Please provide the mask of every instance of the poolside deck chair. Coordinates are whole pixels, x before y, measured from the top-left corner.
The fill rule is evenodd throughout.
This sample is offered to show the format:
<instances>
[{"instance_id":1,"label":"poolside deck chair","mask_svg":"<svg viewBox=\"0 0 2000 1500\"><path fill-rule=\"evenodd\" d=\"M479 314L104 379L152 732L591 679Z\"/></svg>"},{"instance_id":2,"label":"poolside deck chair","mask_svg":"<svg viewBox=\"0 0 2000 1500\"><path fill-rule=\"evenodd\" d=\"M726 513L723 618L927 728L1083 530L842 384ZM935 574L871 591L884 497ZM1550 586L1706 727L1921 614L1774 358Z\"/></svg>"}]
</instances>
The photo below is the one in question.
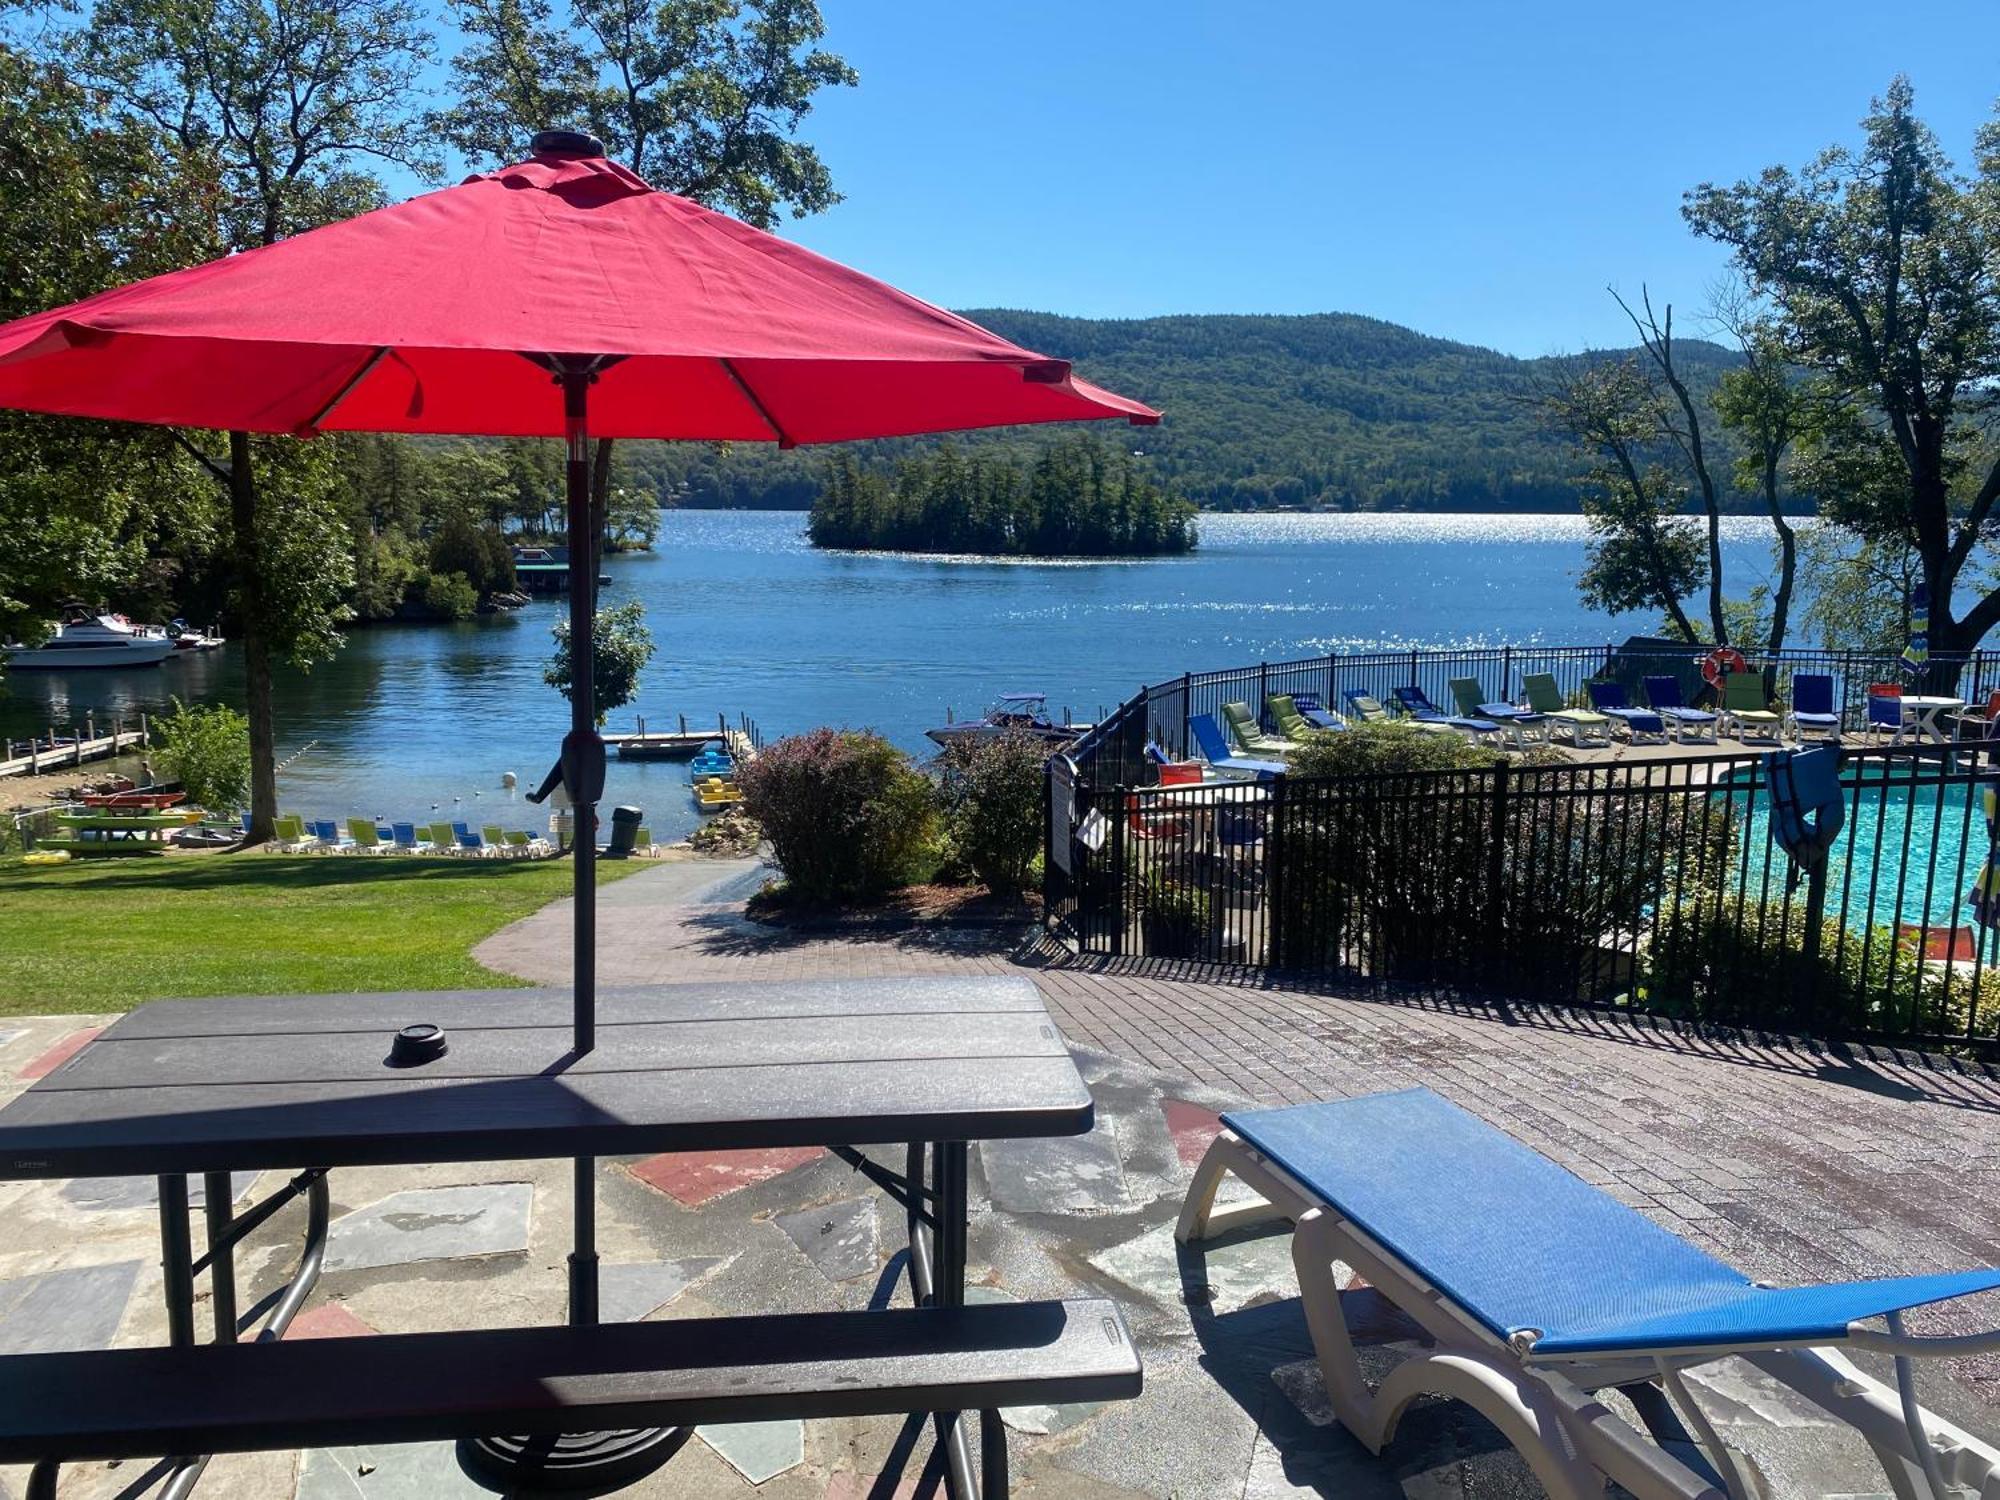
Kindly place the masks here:
<instances>
[{"instance_id":1,"label":"poolside deck chair","mask_svg":"<svg viewBox=\"0 0 2000 1500\"><path fill-rule=\"evenodd\" d=\"M1842 720L1835 703L1834 678L1828 674L1802 674L1793 675L1791 682L1791 703L1784 717L1794 737L1802 742L1809 733L1837 742L1842 733Z\"/></svg>"},{"instance_id":2,"label":"poolside deck chair","mask_svg":"<svg viewBox=\"0 0 2000 1500\"><path fill-rule=\"evenodd\" d=\"M1419 730L1438 733L1455 733L1451 726L1440 719L1410 719L1397 721L1377 698L1357 690L1349 689L1343 694L1350 708L1350 716L1366 723L1409 722Z\"/></svg>"},{"instance_id":3,"label":"poolside deck chair","mask_svg":"<svg viewBox=\"0 0 2000 1500\"><path fill-rule=\"evenodd\" d=\"M1553 675L1549 673L1527 673L1522 679L1524 696L1530 709L1547 716L1551 725L1551 737L1566 732L1576 748L1585 748L1593 744L1609 746L1611 719L1606 715L1589 710L1567 708Z\"/></svg>"},{"instance_id":4,"label":"poolside deck chair","mask_svg":"<svg viewBox=\"0 0 2000 1500\"><path fill-rule=\"evenodd\" d=\"M1678 741L1685 743L1714 740L1717 734L1718 714L1686 705L1679 679L1671 674L1645 676L1644 689L1648 704L1668 722Z\"/></svg>"},{"instance_id":5,"label":"poolside deck chair","mask_svg":"<svg viewBox=\"0 0 2000 1500\"><path fill-rule=\"evenodd\" d=\"M1499 722L1479 717L1460 717L1446 714L1430 701L1420 686L1414 685L1394 687L1393 693L1405 714L1419 724L1442 724L1474 742L1491 738L1513 738L1504 733Z\"/></svg>"},{"instance_id":6,"label":"poolside deck chair","mask_svg":"<svg viewBox=\"0 0 2000 1500\"><path fill-rule=\"evenodd\" d=\"M1902 702L1902 688L1900 683L1888 682L1871 684L1868 690L1865 732L1871 741L1877 741L1882 734L1889 734L1891 744L1901 744L1907 731Z\"/></svg>"},{"instance_id":7,"label":"poolside deck chair","mask_svg":"<svg viewBox=\"0 0 2000 1500\"><path fill-rule=\"evenodd\" d=\"M1902 1332L1902 1311L2000 1287L2000 1271L1984 1270L1783 1289L1762 1286L1442 1098L1422 1088L1331 1103L1231 1114L1194 1176L1175 1234L1184 1245L1260 1220L1289 1220L1304 1312L1336 1417L1361 1442L1380 1453L1410 1403L1433 1394L1461 1400L1485 1415L1520 1453L1553 1500L1600 1500L1609 1480L1641 1500L1742 1500L1748 1488L1683 1378L1683 1371L1734 1353L1859 1435L1872 1447L1898 1497L1944 1496L1949 1485L1990 1496L2000 1484L2000 1451L1918 1407L1904 1357L1892 1387L1861 1372L1844 1350L1932 1357L2000 1350L2000 1332L1957 1338L1914 1338ZM1332 1266L1340 1261L1425 1330L1432 1340L1370 1387L1357 1361ZM1266 1200L1216 1213L1212 1203L1224 1175L1234 1175ZM1591 1393L1614 1387L1630 1392L1647 1433L1623 1420ZM1670 1401L1707 1460L1665 1446L1685 1436L1666 1414Z\"/></svg>"},{"instance_id":8,"label":"poolside deck chair","mask_svg":"<svg viewBox=\"0 0 2000 1500\"><path fill-rule=\"evenodd\" d=\"M1316 728L1334 730L1345 730L1348 726L1341 717L1325 708L1316 694L1296 693L1292 695L1293 706L1307 722Z\"/></svg>"},{"instance_id":9,"label":"poolside deck chair","mask_svg":"<svg viewBox=\"0 0 2000 1500\"><path fill-rule=\"evenodd\" d=\"M347 820L347 830L351 848L359 852L382 853L388 847L378 836L376 826L372 819L352 817Z\"/></svg>"},{"instance_id":10,"label":"poolside deck chair","mask_svg":"<svg viewBox=\"0 0 2000 1500\"><path fill-rule=\"evenodd\" d=\"M1775 740L1783 737L1784 715L1772 707L1765 690L1763 675L1759 670L1726 674L1721 681L1722 730L1732 730L1741 741L1753 730L1762 730Z\"/></svg>"},{"instance_id":11,"label":"poolside deck chair","mask_svg":"<svg viewBox=\"0 0 2000 1500\"><path fill-rule=\"evenodd\" d=\"M1487 701L1477 678L1453 678L1447 683L1456 708L1461 716L1489 719L1513 731L1517 743L1534 740L1546 740L1549 732L1549 721L1546 715L1503 702Z\"/></svg>"},{"instance_id":12,"label":"poolside deck chair","mask_svg":"<svg viewBox=\"0 0 2000 1500\"><path fill-rule=\"evenodd\" d=\"M1189 730L1202 754L1218 775L1236 778L1269 779L1285 774L1286 768L1284 761L1238 756L1214 716L1206 714L1191 715L1188 721Z\"/></svg>"},{"instance_id":13,"label":"poolside deck chair","mask_svg":"<svg viewBox=\"0 0 2000 1500\"><path fill-rule=\"evenodd\" d=\"M1323 726L1317 725L1306 717L1297 706L1292 696L1287 694L1267 695L1265 702L1267 716L1284 738L1293 745L1302 743ZM1334 727L1342 730L1346 727L1336 721Z\"/></svg>"},{"instance_id":14,"label":"poolside deck chair","mask_svg":"<svg viewBox=\"0 0 2000 1500\"><path fill-rule=\"evenodd\" d=\"M1585 684L1593 709L1623 723L1630 743L1637 744L1642 737L1665 743L1669 736L1665 719L1655 711L1634 706L1629 702L1624 685L1615 681L1592 681Z\"/></svg>"},{"instance_id":15,"label":"poolside deck chair","mask_svg":"<svg viewBox=\"0 0 2000 1500\"><path fill-rule=\"evenodd\" d=\"M1242 702L1225 702L1221 707L1222 722L1240 753L1252 756L1282 756L1293 747L1290 741L1264 732L1247 704Z\"/></svg>"}]
</instances>

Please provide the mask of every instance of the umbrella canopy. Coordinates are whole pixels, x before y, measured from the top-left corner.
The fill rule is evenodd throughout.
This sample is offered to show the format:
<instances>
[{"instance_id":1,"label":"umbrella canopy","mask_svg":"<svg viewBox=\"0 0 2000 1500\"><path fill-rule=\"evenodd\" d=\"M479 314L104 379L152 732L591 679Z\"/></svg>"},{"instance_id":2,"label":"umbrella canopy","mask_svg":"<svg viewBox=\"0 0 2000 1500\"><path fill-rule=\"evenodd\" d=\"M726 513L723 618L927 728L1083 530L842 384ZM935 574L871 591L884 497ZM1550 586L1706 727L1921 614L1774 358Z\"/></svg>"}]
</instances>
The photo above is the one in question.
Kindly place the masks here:
<instances>
[{"instance_id":1,"label":"umbrella canopy","mask_svg":"<svg viewBox=\"0 0 2000 1500\"><path fill-rule=\"evenodd\" d=\"M1981 783L1979 798L1989 837L1987 853L1973 885L1967 894L1966 901L1976 923L1990 931L2000 929L2000 779L1990 778Z\"/></svg>"},{"instance_id":2,"label":"umbrella canopy","mask_svg":"<svg viewBox=\"0 0 2000 1500\"><path fill-rule=\"evenodd\" d=\"M0 406L80 416L271 433L337 430L516 436L564 434L563 410L546 373L521 355L588 354L607 364L590 397L590 430L596 436L815 443L1021 423L1114 417L1150 425L1158 413L1076 379L1069 368L815 253L646 184L578 139L541 137L534 159L263 248L123 287L0 327Z\"/></svg>"}]
</instances>

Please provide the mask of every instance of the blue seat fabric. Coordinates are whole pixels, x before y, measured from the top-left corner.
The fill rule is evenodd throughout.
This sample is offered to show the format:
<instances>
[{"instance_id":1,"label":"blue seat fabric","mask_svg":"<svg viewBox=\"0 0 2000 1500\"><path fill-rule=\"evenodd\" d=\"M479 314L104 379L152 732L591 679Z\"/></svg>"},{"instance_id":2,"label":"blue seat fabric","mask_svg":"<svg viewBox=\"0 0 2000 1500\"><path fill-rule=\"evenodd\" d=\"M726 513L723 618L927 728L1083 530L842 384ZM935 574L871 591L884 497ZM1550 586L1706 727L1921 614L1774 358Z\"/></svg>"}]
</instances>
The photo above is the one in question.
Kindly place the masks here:
<instances>
[{"instance_id":1,"label":"blue seat fabric","mask_svg":"<svg viewBox=\"0 0 2000 1500\"><path fill-rule=\"evenodd\" d=\"M1196 714L1189 717L1189 728L1205 759L1215 767L1254 774L1262 780L1285 774L1287 768L1284 762L1236 755L1217 721L1210 714Z\"/></svg>"},{"instance_id":2,"label":"blue seat fabric","mask_svg":"<svg viewBox=\"0 0 2000 1500\"><path fill-rule=\"evenodd\" d=\"M1985 1270L1786 1289L1758 1289L1748 1278L1425 1088L1341 1101L1223 1115L1224 1124L1380 1244L1499 1339L1538 1329L1535 1359L1603 1353L1840 1342L1850 1322L2000 1286L2000 1271Z\"/></svg>"}]
</instances>

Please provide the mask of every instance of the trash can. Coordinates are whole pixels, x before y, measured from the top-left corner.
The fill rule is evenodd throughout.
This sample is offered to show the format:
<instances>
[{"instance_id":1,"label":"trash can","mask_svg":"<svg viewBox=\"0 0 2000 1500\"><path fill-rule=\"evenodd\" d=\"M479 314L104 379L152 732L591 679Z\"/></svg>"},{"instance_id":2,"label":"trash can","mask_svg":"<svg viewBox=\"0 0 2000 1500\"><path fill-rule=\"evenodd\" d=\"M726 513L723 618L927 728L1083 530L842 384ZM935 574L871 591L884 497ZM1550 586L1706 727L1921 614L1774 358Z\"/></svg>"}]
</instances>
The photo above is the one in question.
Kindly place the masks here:
<instances>
[{"instance_id":1,"label":"trash can","mask_svg":"<svg viewBox=\"0 0 2000 1500\"><path fill-rule=\"evenodd\" d=\"M631 806L617 806L613 812L609 843L603 851L605 857L620 858L630 855L635 847L637 831L643 821L643 809Z\"/></svg>"}]
</instances>

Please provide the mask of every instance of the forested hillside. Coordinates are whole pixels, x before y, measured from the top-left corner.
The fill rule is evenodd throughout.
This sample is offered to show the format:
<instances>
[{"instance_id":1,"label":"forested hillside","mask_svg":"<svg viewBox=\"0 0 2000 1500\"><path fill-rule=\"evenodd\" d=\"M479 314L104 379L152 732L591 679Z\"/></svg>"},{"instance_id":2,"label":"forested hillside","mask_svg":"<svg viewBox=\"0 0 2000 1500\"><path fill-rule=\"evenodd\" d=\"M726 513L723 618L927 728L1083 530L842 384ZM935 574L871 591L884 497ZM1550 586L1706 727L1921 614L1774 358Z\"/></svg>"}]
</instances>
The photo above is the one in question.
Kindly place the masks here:
<instances>
[{"instance_id":1,"label":"forested hillside","mask_svg":"<svg viewBox=\"0 0 2000 1500\"><path fill-rule=\"evenodd\" d=\"M1137 320L1096 320L977 308L966 315L1029 348L1075 361L1080 374L1160 407L1167 416L1161 427L1121 431L1163 486L1208 508L1294 507L1375 510L1574 510L1573 458L1538 426L1529 401L1551 364L1430 337L1384 321L1344 314L1301 316L1190 315ZM684 504L806 508L826 476L826 456L742 444L730 451L635 444L634 472ZM1703 393L1735 357L1716 345L1684 340L1676 350L1693 387ZM1055 435L1029 428L959 438L969 453L992 444L1030 462ZM854 445L863 469L886 475L898 459L933 446L931 439Z\"/></svg>"}]
</instances>

